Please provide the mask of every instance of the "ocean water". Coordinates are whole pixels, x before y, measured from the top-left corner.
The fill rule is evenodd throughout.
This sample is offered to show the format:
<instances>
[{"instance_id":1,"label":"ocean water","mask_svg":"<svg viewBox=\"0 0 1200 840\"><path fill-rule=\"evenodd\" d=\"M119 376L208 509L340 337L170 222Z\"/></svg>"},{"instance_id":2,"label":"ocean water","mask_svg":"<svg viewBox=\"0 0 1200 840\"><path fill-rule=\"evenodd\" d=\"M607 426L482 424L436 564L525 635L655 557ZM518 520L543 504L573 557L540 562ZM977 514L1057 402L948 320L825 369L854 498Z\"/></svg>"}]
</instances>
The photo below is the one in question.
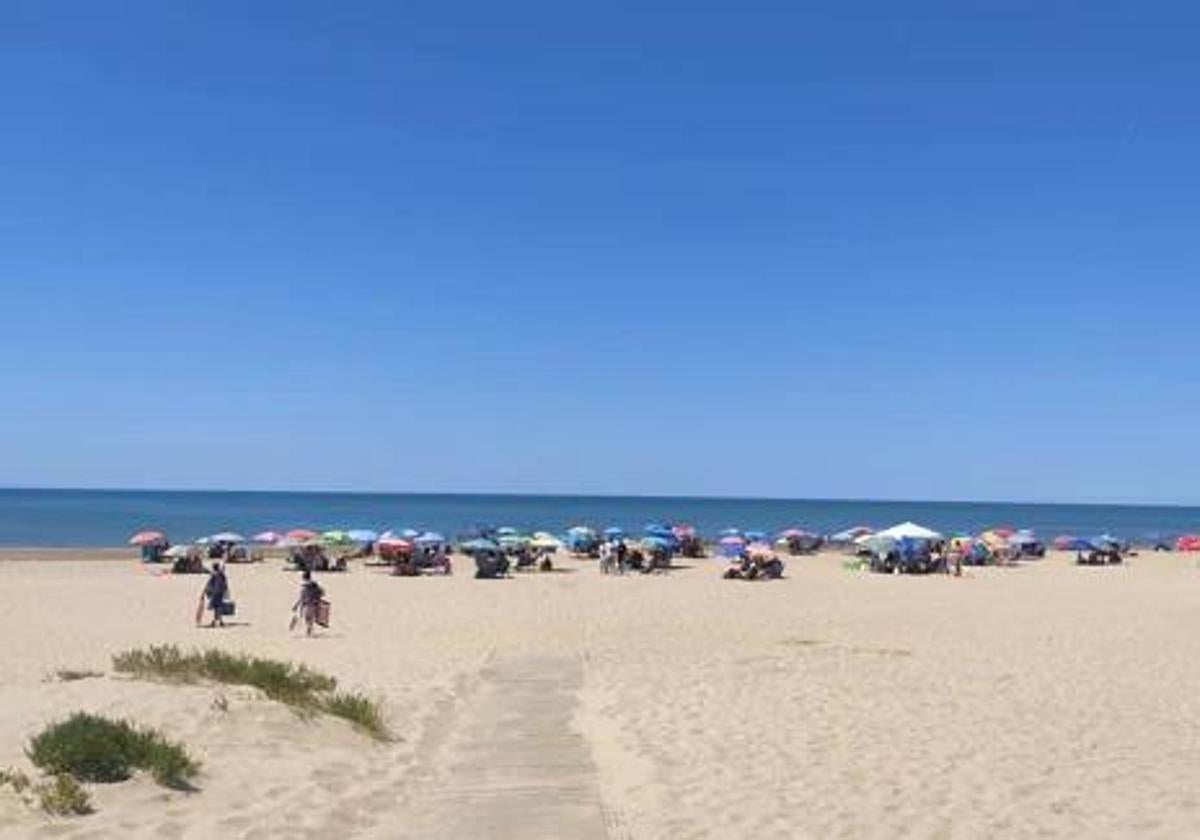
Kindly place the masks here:
<instances>
[{"instance_id":1,"label":"ocean water","mask_svg":"<svg viewBox=\"0 0 1200 840\"><path fill-rule=\"evenodd\" d=\"M1200 531L1200 507L873 501L573 496L170 491L129 491L0 489L0 546L120 546L137 530L153 528L165 531L174 542L186 542L226 529L249 535L264 530L354 528L435 530L452 537L482 526L507 526L560 533L575 523L637 531L650 522L690 522L704 535L714 535L727 526L772 532L795 526L829 534L859 524L880 528L909 519L944 532L973 532L999 525L1031 528L1046 538L1059 534L1095 535L1104 532L1135 539Z\"/></svg>"}]
</instances>

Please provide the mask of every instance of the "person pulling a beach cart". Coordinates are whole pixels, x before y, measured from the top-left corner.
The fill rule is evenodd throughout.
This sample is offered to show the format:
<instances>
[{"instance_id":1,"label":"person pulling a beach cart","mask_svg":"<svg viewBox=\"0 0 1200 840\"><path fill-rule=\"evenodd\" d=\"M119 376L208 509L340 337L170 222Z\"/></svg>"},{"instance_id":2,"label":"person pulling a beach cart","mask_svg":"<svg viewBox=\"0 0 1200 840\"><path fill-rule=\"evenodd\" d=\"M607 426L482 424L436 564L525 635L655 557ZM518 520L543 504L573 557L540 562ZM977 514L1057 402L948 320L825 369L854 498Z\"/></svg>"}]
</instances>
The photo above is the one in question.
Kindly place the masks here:
<instances>
[{"instance_id":1,"label":"person pulling a beach cart","mask_svg":"<svg viewBox=\"0 0 1200 840\"><path fill-rule=\"evenodd\" d=\"M299 598L293 607L293 615L290 626L293 630L298 622L302 618L306 627L306 634L312 636L314 624L323 627L329 627L330 602L324 598L324 589L313 579L310 571L304 570Z\"/></svg>"}]
</instances>

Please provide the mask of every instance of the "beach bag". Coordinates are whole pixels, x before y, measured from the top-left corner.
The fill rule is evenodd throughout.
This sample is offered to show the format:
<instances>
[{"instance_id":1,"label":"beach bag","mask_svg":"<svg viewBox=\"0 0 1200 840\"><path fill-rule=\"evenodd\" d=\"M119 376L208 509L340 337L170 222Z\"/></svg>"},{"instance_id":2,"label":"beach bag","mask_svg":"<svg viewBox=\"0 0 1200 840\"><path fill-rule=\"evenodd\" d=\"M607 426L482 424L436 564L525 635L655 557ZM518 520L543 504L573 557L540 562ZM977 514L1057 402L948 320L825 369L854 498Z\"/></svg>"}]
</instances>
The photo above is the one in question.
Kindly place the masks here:
<instances>
[{"instance_id":1,"label":"beach bag","mask_svg":"<svg viewBox=\"0 0 1200 840\"><path fill-rule=\"evenodd\" d=\"M221 616L235 616L236 608L235 602L226 600L226 601L221 602Z\"/></svg>"},{"instance_id":2,"label":"beach bag","mask_svg":"<svg viewBox=\"0 0 1200 840\"><path fill-rule=\"evenodd\" d=\"M316 623L325 628L329 627L331 609L331 605L328 600L320 599L316 606L316 614L315 619Z\"/></svg>"}]
</instances>

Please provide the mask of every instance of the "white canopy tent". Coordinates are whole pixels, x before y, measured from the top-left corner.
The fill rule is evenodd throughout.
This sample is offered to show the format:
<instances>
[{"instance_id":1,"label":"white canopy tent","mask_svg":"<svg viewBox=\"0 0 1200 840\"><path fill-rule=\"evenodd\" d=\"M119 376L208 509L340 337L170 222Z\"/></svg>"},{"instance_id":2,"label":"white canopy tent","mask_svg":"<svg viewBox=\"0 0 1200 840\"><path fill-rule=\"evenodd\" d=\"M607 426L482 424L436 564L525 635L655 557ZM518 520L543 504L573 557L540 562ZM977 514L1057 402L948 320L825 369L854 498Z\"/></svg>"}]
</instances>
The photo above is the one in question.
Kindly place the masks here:
<instances>
[{"instance_id":1,"label":"white canopy tent","mask_svg":"<svg viewBox=\"0 0 1200 840\"><path fill-rule=\"evenodd\" d=\"M898 524L876 534L876 536L889 537L896 539L906 538L930 540L943 539L942 534L920 525L909 521Z\"/></svg>"}]
</instances>

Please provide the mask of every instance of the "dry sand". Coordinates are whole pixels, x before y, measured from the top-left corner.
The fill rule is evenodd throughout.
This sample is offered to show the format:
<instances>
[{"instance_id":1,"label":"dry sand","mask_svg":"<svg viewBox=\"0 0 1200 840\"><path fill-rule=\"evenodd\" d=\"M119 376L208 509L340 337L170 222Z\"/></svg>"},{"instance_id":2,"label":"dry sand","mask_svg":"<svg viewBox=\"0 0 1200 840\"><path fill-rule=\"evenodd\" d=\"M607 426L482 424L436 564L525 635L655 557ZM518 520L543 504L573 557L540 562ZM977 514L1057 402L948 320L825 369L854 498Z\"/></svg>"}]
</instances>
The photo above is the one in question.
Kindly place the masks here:
<instances>
[{"instance_id":1,"label":"dry sand","mask_svg":"<svg viewBox=\"0 0 1200 840\"><path fill-rule=\"evenodd\" d=\"M167 792L145 779L94 788L96 815L52 821L0 792L0 837L121 838L472 838L1195 837L1200 835L1200 577L1193 557L1146 554L1121 567L1078 568L1062 555L1014 568L970 570L964 578L878 576L845 570L835 554L793 560L783 582L722 582L719 561L699 561L666 576L601 577L591 562L568 562L564 572L478 582L465 573L449 578L398 579L365 567L323 578L334 605L334 627L315 639L288 632L287 621L298 580L274 562L230 571L239 624L224 630L197 629L191 622L202 578L168 576L129 559L87 559L89 552L1 552L0 764L30 769L22 747L43 723L78 709L128 716L186 742L205 763L197 794ZM306 663L383 699L401 741L381 746L336 720L306 722L246 689L153 685L112 675L112 653L160 642L227 648ZM46 678L57 668L104 670L103 677L65 683Z\"/></svg>"}]
</instances>

